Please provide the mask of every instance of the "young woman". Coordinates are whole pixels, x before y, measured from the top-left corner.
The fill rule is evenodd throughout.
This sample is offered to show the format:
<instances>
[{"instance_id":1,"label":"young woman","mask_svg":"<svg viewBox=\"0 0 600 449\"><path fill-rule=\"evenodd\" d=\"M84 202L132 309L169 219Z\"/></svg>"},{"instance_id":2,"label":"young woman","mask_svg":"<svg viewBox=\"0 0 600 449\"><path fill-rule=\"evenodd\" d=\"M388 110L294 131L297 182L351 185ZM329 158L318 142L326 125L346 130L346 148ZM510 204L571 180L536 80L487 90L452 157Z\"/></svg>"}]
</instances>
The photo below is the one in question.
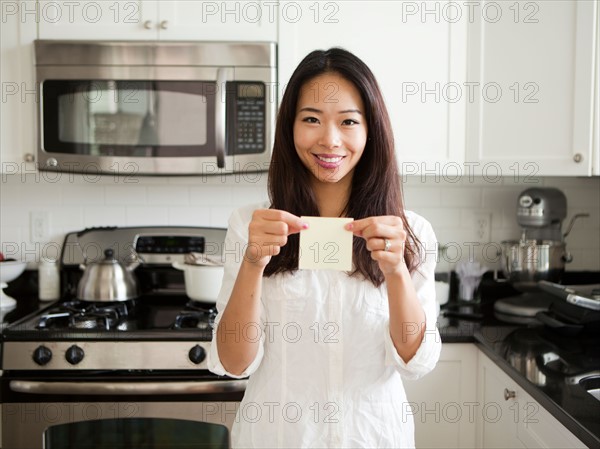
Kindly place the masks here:
<instances>
[{"instance_id":1,"label":"young woman","mask_svg":"<svg viewBox=\"0 0 600 449\"><path fill-rule=\"evenodd\" d=\"M295 70L285 91L277 121L271 168L269 172L269 203L238 209L231 217L225 245L227 255L224 281L217 303L219 313L209 359L209 370L236 378L251 376L232 431L232 447L402 447L414 447L413 422L401 378L415 379L429 372L437 362L441 346L436 324L434 276L436 240L430 224L420 216L404 210L391 125L379 87L371 71L360 59L343 49L311 52ZM351 217L355 220L345 228L353 233L353 271L298 270L299 235L307 226L300 216Z\"/></svg>"}]
</instances>

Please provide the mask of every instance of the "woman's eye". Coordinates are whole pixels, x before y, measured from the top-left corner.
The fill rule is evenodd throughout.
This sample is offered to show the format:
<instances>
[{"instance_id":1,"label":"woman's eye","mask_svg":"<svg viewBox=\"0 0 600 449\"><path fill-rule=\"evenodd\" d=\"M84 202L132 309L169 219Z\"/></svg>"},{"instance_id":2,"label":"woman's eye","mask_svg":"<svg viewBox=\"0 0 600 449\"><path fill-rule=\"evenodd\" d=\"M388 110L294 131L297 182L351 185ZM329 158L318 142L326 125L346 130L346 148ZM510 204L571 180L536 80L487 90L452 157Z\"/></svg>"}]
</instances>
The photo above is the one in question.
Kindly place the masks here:
<instances>
[{"instance_id":1,"label":"woman's eye","mask_svg":"<svg viewBox=\"0 0 600 449\"><path fill-rule=\"evenodd\" d=\"M352 119L347 119L342 122L343 125L354 125L358 124L358 122Z\"/></svg>"},{"instance_id":2,"label":"woman's eye","mask_svg":"<svg viewBox=\"0 0 600 449\"><path fill-rule=\"evenodd\" d=\"M307 117L303 119L304 122L311 123L318 123L318 119L314 117Z\"/></svg>"}]
</instances>

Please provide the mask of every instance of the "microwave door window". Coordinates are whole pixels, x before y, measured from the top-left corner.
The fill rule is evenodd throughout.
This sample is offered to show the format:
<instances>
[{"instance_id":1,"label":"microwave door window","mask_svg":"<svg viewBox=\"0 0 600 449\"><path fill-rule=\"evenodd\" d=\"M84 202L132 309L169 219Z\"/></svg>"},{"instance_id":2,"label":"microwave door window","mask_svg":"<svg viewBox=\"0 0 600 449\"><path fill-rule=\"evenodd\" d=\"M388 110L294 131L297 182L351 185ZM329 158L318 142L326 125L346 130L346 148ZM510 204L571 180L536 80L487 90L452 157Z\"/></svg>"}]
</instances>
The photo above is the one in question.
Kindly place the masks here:
<instances>
[{"instance_id":1,"label":"microwave door window","mask_svg":"<svg viewBox=\"0 0 600 449\"><path fill-rule=\"evenodd\" d=\"M116 81L106 80L84 81L53 81L44 82L43 97L44 150L48 152L91 155L96 156L158 157L212 156L215 152L215 138L213 125L215 114L215 86L208 82L194 81Z\"/></svg>"},{"instance_id":2,"label":"microwave door window","mask_svg":"<svg viewBox=\"0 0 600 449\"><path fill-rule=\"evenodd\" d=\"M139 132L138 145L150 148L160 145L160 142L157 131L157 123L155 111L155 106L159 106L155 102L157 101L156 96L152 89L145 91L146 111L143 118Z\"/></svg>"}]
</instances>

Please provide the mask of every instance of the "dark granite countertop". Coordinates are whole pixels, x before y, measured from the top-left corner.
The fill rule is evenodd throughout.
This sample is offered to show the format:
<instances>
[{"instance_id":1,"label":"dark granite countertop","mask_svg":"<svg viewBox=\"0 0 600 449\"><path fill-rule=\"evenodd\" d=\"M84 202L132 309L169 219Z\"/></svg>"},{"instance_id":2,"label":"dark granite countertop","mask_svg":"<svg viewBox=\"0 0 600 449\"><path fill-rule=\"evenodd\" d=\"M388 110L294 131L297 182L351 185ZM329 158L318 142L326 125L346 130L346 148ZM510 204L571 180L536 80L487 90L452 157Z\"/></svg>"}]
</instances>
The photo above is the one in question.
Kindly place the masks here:
<instances>
[{"instance_id":1,"label":"dark granite countertop","mask_svg":"<svg viewBox=\"0 0 600 449\"><path fill-rule=\"evenodd\" d=\"M444 343L474 343L512 379L588 447L600 448L600 402L586 391L577 380L600 370L600 347L598 334L586 333L575 336L562 335L537 323L525 325L503 323L494 316L493 305L496 299L510 295L510 287L489 281L478 303L465 303L452 300L443 306L438 321L439 332ZM525 359L529 359L529 371L525 370Z\"/></svg>"}]
</instances>

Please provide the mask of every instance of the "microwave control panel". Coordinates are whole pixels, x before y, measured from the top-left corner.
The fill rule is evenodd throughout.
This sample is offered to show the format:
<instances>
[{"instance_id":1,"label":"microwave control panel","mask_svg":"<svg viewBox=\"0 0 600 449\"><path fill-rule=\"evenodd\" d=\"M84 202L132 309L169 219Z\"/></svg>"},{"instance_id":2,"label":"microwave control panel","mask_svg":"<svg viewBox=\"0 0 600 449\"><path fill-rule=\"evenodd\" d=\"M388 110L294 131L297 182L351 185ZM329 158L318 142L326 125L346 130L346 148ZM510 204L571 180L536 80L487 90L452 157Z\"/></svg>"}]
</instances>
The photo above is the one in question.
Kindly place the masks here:
<instances>
[{"instance_id":1,"label":"microwave control panel","mask_svg":"<svg viewBox=\"0 0 600 449\"><path fill-rule=\"evenodd\" d=\"M250 82L230 82L228 85L228 118L229 140L228 144L229 152L235 154L250 154L261 153L265 151L265 135L266 113L265 106L266 96L264 83Z\"/></svg>"}]
</instances>

